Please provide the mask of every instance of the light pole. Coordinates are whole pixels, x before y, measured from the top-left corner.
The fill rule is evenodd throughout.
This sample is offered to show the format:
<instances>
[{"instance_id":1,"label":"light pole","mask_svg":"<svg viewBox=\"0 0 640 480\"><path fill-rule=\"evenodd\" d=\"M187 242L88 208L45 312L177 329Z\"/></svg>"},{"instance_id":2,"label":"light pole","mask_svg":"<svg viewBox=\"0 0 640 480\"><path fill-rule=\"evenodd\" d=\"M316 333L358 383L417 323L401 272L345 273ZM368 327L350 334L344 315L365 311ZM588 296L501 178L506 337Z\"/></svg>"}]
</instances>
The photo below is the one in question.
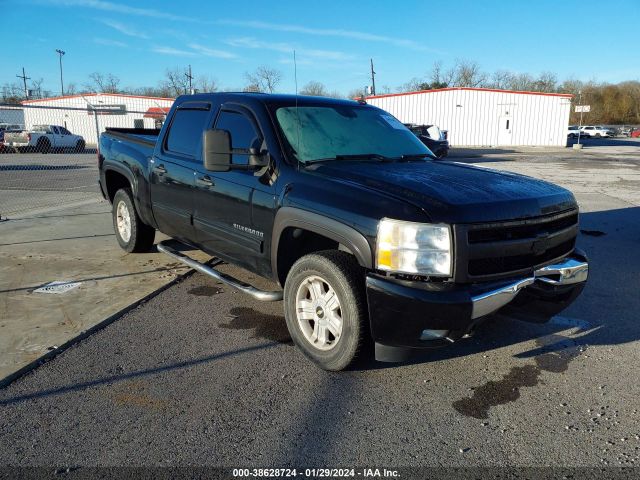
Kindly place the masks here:
<instances>
[{"instance_id":1,"label":"light pole","mask_svg":"<svg viewBox=\"0 0 640 480\"><path fill-rule=\"evenodd\" d=\"M65 55L65 52L59 49L56 49L56 51L59 55L60 76L61 86L61 96L64 96L63 74L62 67L62 56Z\"/></svg>"}]
</instances>

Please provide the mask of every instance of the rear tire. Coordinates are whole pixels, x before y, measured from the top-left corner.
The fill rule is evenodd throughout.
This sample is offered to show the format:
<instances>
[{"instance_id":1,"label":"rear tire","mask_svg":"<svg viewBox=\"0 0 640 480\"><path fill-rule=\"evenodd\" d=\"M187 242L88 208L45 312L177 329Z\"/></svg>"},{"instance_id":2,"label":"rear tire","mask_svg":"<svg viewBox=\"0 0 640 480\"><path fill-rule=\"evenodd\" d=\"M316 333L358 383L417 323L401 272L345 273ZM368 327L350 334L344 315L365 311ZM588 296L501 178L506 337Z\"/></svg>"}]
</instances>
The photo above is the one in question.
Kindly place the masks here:
<instances>
[{"instance_id":1,"label":"rear tire","mask_svg":"<svg viewBox=\"0 0 640 480\"><path fill-rule=\"evenodd\" d=\"M46 138L40 138L37 142L36 148L38 152L45 154L49 153L51 149L51 145L50 141Z\"/></svg>"},{"instance_id":2,"label":"rear tire","mask_svg":"<svg viewBox=\"0 0 640 480\"><path fill-rule=\"evenodd\" d=\"M284 296L284 307L287 326L293 341L308 358L325 370L338 371L346 368L355 360L363 344L366 332L367 310L364 273L354 257L346 252L330 250L306 255L297 261L289 272L285 283Z\"/></svg>"},{"instance_id":3,"label":"rear tire","mask_svg":"<svg viewBox=\"0 0 640 480\"><path fill-rule=\"evenodd\" d=\"M114 197L112 207L112 215L114 228L117 240L121 248L130 253L149 252L153 247L155 235L155 229L143 223L135 209L133 201L133 197L130 189L126 188L117 191Z\"/></svg>"}]
</instances>

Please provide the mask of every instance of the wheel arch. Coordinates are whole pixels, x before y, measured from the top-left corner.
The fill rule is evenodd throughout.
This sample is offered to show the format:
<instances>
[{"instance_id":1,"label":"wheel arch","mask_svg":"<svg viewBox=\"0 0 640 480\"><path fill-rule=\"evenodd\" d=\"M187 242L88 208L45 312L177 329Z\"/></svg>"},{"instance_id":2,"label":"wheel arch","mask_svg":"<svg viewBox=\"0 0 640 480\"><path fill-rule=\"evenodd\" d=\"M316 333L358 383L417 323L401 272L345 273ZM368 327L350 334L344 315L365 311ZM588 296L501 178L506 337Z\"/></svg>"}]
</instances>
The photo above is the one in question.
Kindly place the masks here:
<instances>
[{"instance_id":1,"label":"wheel arch","mask_svg":"<svg viewBox=\"0 0 640 480\"><path fill-rule=\"evenodd\" d=\"M112 202L115 195L118 189L125 187L131 188L135 202L136 197L135 184L132 174L127 169L115 167L111 165L105 168L105 187L107 191L108 199Z\"/></svg>"},{"instance_id":2,"label":"wheel arch","mask_svg":"<svg viewBox=\"0 0 640 480\"><path fill-rule=\"evenodd\" d=\"M281 207L276 214L272 235L271 250L271 262L274 279L283 286L287 274L283 270L282 263L279 264L280 245L284 233L289 229L298 229L313 233L337 244L339 249L347 251L353 255L361 266L369 269L373 268L373 261L371 248L366 238L355 229L337 220L301 209L293 207Z\"/></svg>"}]
</instances>

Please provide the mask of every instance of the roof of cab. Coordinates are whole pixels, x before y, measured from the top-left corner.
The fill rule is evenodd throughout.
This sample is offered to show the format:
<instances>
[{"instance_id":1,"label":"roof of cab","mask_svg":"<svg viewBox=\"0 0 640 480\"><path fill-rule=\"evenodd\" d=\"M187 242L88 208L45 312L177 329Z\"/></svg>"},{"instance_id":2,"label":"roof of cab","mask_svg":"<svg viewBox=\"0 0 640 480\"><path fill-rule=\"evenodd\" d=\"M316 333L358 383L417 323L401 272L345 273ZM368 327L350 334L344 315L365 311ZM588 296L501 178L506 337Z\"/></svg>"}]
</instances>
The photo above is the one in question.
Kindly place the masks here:
<instances>
[{"instance_id":1,"label":"roof of cab","mask_svg":"<svg viewBox=\"0 0 640 480\"><path fill-rule=\"evenodd\" d=\"M234 99L248 99L270 105L276 105L280 104L287 106L297 104L301 106L316 105L339 105L352 106L360 104L353 100L340 99L324 97L287 94L273 94L250 92L217 92L215 93L200 93L192 95L182 95L176 99L176 103L182 103L186 101L201 100L205 100L222 102L231 101Z\"/></svg>"}]
</instances>

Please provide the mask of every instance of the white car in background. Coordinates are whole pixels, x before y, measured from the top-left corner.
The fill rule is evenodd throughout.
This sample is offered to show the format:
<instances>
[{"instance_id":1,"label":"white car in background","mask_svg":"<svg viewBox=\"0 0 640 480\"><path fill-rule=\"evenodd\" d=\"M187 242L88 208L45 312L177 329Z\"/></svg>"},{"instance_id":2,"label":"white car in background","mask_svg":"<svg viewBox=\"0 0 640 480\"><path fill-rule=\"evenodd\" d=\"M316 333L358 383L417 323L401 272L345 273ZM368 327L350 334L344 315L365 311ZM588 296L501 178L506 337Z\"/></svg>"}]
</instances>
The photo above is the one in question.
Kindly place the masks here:
<instances>
[{"instance_id":1,"label":"white car in background","mask_svg":"<svg viewBox=\"0 0 640 480\"><path fill-rule=\"evenodd\" d=\"M43 153L47 153L51 151L60 151L64 149L71 149L77 152L83 152L85 149L85 141L82 136L73 134L64 127L56 125L35 125L31 130L13 131L5 131L4 140L5 147L10 147L19 150L24 150L37 151Z\"/></svg>"},{"instance_id":2,"label":"white car in background","mask_svg":"<svg viewBox=\"0 0 640 480\"><path fill-rule=\"evenodd\" d=\"M609 129L602 126L583 126L581 135L584 136L599 138L604 137L611 137L615 134Z\"/></svg>"},{"instance_id":3,"label":"white car in background","mask_svg":"<svg viewBox=\"0 0 640 480\"><path fill-rule=\"evenodd\" d=\"M575 125L573 125L568 127L567 136L567 137L571 139L573 138L577 138L580 136L585 136L582 132L580 127Z\"/></svg>"}]
</instances>

